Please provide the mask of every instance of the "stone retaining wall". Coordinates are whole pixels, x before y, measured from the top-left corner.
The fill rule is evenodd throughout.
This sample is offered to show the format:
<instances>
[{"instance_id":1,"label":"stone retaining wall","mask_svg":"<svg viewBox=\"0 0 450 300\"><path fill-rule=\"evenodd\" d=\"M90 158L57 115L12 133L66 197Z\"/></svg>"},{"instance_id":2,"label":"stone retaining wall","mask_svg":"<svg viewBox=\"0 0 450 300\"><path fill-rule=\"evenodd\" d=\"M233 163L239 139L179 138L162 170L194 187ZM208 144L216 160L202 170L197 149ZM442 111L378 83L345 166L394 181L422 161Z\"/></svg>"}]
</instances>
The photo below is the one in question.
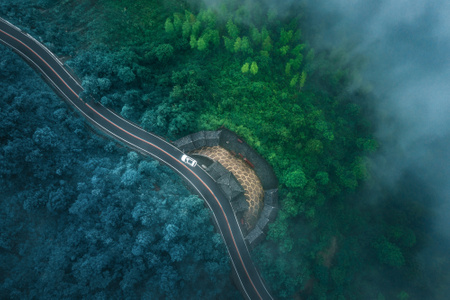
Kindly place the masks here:
<instances>
[{"instance_id":1,"label":"stone retaining wall","mask_svg":"<svg viewBox=\"0 0 450 300\"><path fill-rule=\"evenodd\" d=\"M264 190L264 206L261 212L255 227L249 232L241 225L241 229L249 246L253 248L265 239L269 223L274 221L278 212L278 181L273 170L266 160L262 157L236 134L227 129L221 129L217 131L202 131L194 133L174 141L174 145L184 152L188 152L205 147L221 146L237 156L241 157L251 167L252 167L260 180ZM248 209L248 204L245 199L244 194L244 190L233 174L217 162L214 162L205 169L218 184L230 202L238 219L242 217L243 213Z\"/></svg>"},{"instance_id":2,"label":"stone retaining wall","mask_svg":"<svg viewBox=\"0 0 450 300\"><path fill-rule=\"evenodd\" d=\"M219 145L228 150L247 159L254 167L254 169L260 180L262 184L264 190L277 189L278 187L278 181L276 176L272 168L264 158L252 148L241 138L233 132L227 129L220 129L220 138Z\"/></svg>"}]
</instances>

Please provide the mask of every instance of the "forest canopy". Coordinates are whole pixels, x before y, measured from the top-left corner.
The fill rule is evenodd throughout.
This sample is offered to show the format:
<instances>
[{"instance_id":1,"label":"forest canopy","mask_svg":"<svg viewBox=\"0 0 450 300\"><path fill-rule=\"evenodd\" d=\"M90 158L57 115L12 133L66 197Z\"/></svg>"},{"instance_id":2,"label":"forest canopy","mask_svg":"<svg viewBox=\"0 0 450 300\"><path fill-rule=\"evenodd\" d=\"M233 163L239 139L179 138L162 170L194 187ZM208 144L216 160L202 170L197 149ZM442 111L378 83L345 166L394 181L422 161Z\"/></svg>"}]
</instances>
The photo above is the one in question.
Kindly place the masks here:
<instances>
[{"instance_id":1,"label":"forest canopy","mask_svg":"<svg viewBox=\"0 0 450 300\"><path fill-rule=\"evenodd\" d=\"M21 58L2 46L0 50L0 88L3 92L0 101L1 120L0 127L0 174L1 178L0 191L2 198L0 205L0 297L4 299L46 298L51 299L74 298L112 298L116 299L139 298L213 298L219 295L234 298L239 296L228 279L230 268L221 237L213 229L208 210L197 196L190 195L180 179L172 171L152 160L144 159L134 152L127 152L121 146L91 133L82 119L74 114Z\"/></svg>"},{"instance_id":2,"label":"forest canopy","mask_svg":"<svg viewBox=\"0 0 450 300\"><path fill-rule=\"evenodd\" d=\"M253 251L254 258L277 298L352 299L376 295L377 299L406 298L414 291L408 282L420 282L414 257L424 240L422 224L428 214L419 202L406 209L401 209L399 197L387 197L376 209L362 202L355 194L368 176L367 157L379 147L365 114L371 95L365 90L349 86L357 73L357 63L325 50L314 50L303 33L309 28L298 11L305 12L300 3L281 11L269 5L242 5L241 1L228 0L211 7L200 1L169 0L25 1L1 1L0 15L35 35L67 63L82 81L85 93L150 131L172 139L200 130L215 130L222 125L238 133L272 165L279 179L280 211L276 222L270 226L267 240ZM175 174L151 160L145 159L89 132L81 119L76 116L16 57L2 46L0 82L3 92L1 104L1 143L2 215L0 295L13 298L29 298L50 295L55 298L92 296L106 298L213 298L234 299L240 295L231 285L228 260L221 238L213 229L206 209L198 198L189 194ZM394 274L398 279L382 286L370 287L372 274ZM428 287L420 287L419 292L427 291Z\"/></svg>"}]
</instances>

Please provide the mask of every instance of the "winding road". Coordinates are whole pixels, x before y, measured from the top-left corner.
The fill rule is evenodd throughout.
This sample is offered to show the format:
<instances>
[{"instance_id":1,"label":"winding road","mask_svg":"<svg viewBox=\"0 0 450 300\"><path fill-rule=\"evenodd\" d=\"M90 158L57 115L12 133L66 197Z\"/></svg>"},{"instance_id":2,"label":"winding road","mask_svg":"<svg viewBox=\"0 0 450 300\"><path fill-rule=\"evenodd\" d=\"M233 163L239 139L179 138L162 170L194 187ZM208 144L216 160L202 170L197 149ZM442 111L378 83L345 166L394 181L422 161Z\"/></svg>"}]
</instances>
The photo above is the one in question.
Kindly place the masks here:
<instances>
[{"instance_id":1,"label":"winding road","mask_svg":"<svg viewBox=\"0 0 450 300\"><path fill-rule=\"evenodd\" d=\"M10 48L24 59L37 71L41 74L47 83L51 85L65 101L78 111L90 124L108 135L145 155L151 156L172 168L190 184L205 201L211 210L215 221L226 245L231 262L240 284L240 289L244 297L248 299L273 299L253 263L237 219L229 202L215 181L200 167L191 167L181 162L182 151L159 137L143 129L96 102L89 103L82 100L79 95L84 90L77 80L64 66L62 62L43 45L31 36L0 17L0 42Z\"/></svg>"}]
</instances>

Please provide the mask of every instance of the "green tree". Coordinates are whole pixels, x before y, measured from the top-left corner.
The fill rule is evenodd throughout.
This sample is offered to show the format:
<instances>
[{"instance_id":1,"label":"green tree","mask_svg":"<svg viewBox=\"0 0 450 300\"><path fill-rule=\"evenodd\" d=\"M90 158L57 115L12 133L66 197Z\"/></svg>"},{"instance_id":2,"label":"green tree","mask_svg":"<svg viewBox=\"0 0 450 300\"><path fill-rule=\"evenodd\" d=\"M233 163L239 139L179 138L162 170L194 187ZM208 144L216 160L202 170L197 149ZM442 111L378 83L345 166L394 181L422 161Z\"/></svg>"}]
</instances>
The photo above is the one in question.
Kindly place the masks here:
<instances>
[{"instance_id":1,"label":"green tree","mask_svg":"<svg viewBox=\"0 0 450 300\"><path fill-rule=\"evenodd\" d=\"M304 86L307 76L306 72L303 70L300 76L299 83L299 89L301 90Z\"/></svg>"},{"instance_id":2,"label":"green tree","mask_svg":"<svg viewBox=\"0 0 450 300\"><path fill-rule=\"evenodd\" d=\"M323 147L323 145L321 141L317 139L310 139L306 144L306 151L310 152L311 153L318 154L322 153Z\"/></svg>"},{"instance_id":3,"label":"green tree","mask_svg":"<svg viewBox=\"0 0 450 300\"><path fill-rule=\"evenodd\" d=\"M159 61L166 61L172 57L174 52L174 47L169 44L161 44L154 49L155 56L157 57Z\"/></svg>"},{"instance_id":4,"label":"green tree","mask_svg":"<svg viewBox=\"0 0 450 300\"><path fill-rule=\"evenodd\" d=\"M260 51L260 53L261 57L265 58L269 58L270 56L269 52L267 51L262 51L264 50Z\"/></svg>"},{"instance_id":5,"label":"green tree","mask_svg":"<svg viewBox=\"0 0 450 300\"><path fill-rule=\"evenodd\" d=\"M207 37L208 35L208 42L212 42L213 45L218 46L220 42L220 35L218 30L213 30L209 29L206 32Z\"/></svg>"},{"instance_id":6,"label":"green tree","mask_svg":"<svg viewBox=\"0 0 450 300\"><path fill-rule=\"evenodd\" d=\"M167 18L165 24L165 29L166 33L171 34L173 34L175 31L174 26L170 18Z\"/></svg>"},{"instance_id":7,"label":"green tree","mask_svg":"<svg viewBox=\"0 0 450 300\"><path fill-rule=\"evenodd\" d=\"M256 27L252 27L251 32L251 38L254 44L255 45L257 46L261 44L262 40L261 39L261 34L257 28Z\"/></svg>"},{"instance_id":8,"label":"green tree","mask_svg":"<svg viewBox=\"0 0 450 300\"><path fill-rule=\"evenodd\" d=\"M199 15L199 17L202 23L203 23L209 28L215 28L216 26L216 22L217 20L216 15L210 8Z\"/></svg>"},{"instance_id":9,"label":"green tree","mask_svg":"<svg viewBox=\"0 0 450 300\"><path fill-rule=\"evenodd\" d=\"M208 47L208 45L204 38L202 37L204 36L200 37L197 41L197 49L201 51L205 51Z\"/></svg>"},{"instance_id":10,"label":"green tree","mask_svg":"<svg viewBox=\"0 0 450 300\"><path fill-rule=\"evenodd\" d=\"M416 237L414 231L408 228L400 226L390 226L387 233L387 237L392 241L399 245L403 248L409 248L413 247L416 243Z\"/></svg>"},{"instance_id":11,"label":"green tree","mask_svg":"<svg viewBox=\"0 0 450 300\"><path fill-rule=\"evenodd\" d=\"M242 36L241 47L240 45L241 52L248 54L252 54L253 53L253 49L251 47L250 42L248 38L249 37L244 36L243 38Z\"/></svg>"},{"instance_id":12,"label":"green tree","mask_svg":"<svg viewBox=\"0 0 450 300\"><path fill-rule=\"evenodd\" d=\"M291 54L296 57L297 57L302 54L301 51L306 47L305 44L302 44L298 45L292 49Z\"/></svg>"},{"instance_id":13,"label":"green tree","mask_svg":"<svg viewBox=\"0 0 450 300\"><path fill-rule=\"evenodd\" d=\"M270 52L272 49L273 48L272 41L271 37L268 34L267 36L263 41L262 46L262 50Z\"/></svg>"},{"instance_id":14,"label":"green tree","mask_svg":"<svg viewBox=\"0 0 450 300\"><path fill-rule=\"evenodd\" d=\"M125 83L130 83L134 81L136 77L132 70L128 67L123 67L119 69L118 73L118 77Z\"/></svg>"},{"instance_id":15,"label":"green tree","mask_svg":"<svg viewBox=\"0 0 450 300\"><path fill-rule=\"evenodd\" d=\"M287 187L294 188L302 188L306 185L307 181L306 175L300 167L294 168L296 169L291 168L284 176L284 181Z\"/></svg>"},{"instance_id":16,"label":"green tree","mask_svg":"<svg viewBox=\"0 0 450 300\"><path fill-rule=\"evenodd\" d=\"M376 242L374 247L377 251L378 258L380 262L389 266L394 267L400 267L405 264L405 260L403 255L399 247L394 244L390 242L383 236Z\"/></svg>"},{"instance_id":17,"label":"green tree","mask_svg":"<svg viewBox=\"0 0 450 300\"><path fill-rule=\"evenodd\" d=\"M201 27L201 22L197 20L192 24L191 31L193 36L194 35L196 38L199 35Z\"/></svg>"},{"instance_id":18,"label":"green tree","mask_svg":"<svg viewBox=\"0 0 450 300\"><path fill-rule=\"evenodd\" d=\"M225 47L228 52L233 52L234 50L234 41L231 39L225 36L222 38L224 39L224 43Z\"/></svg>"},{"instance_id":19,"label":"green tree","mask_svg":"<svg viewBox=\"0 0 450 300\"><path fill-rule=\"evenodd\" d=\"M289 62L292 66L293 70L295 70L296 71L300 69L303 59L303 58L302 54L299 54L296 58L292 59L289 60Z\"/></svg>"},{"instance_id":20,"label":"green tree","mask_svg":"<svg viewBox=\"0 0 450 300\"><path fill-rule=\"evenodd\" d=\"M256 75L258 72L258 67L257 63L253 61L250 68L250 72L254 75Z\"/></svg>"},{"instance_id":21,"label":"green tree","mask_svg":"<svg viewBox=\"0 0 450 300\"><path fill-rule=\"evenodd\" d=\"M296 76L293 76L290 82L290 87L295 87L297 83L299 78L298 74L294 75Z\"/></svg>"},{"instance_id":22,"label":"green tree","mask_svg":"<svg viewBox=\"0 0 450 300\"><path fill-rule=\"evenodd\" d=\"M239 37L237 38L236 39L234 43L233 50L233 51L237 53L238 52L241 50L241 43L242 41L240 37Z\"/></svg>"},{"instance_id":23,"label":"green tree","mask_svg":"<svg viewBox=\"0 0 450 300\"><path fill-rule=\"evenodd\" d=\"M192 34L190 37L190 43L189 41L191 48L196 48L197 46L197 41L195 35Z\"/></svg>"},{"instance_id":24,"label":"green tree","mask_svg":"<svg viewBox=\"0 0 450 300\"><path fill-rule=\"evenodd\" d=\"M189 21L190 20L186 20L183 22L182 29L182 34L183 38L188 39L190 37L191 29L191 25Z\"/></svg>"},{"instance_id":25,"label":"green tree","mask_svg":"<svg viewBox=\"0 0 450 300\"><path fill-rule=\"evenodd\" d=\"M279 49L280 55L282 56L286 56L289 51L290 47L287 45L285 46L284 46L280 48Z\"/></svg>"},{"instance_id":26,"label":"green tree","mask_svg":"<svg viewBox=\"0 0 450 300\"><path fill-rule=\"evenodd\" d=\"M291 65L292 67L291 63L287 62L289 63L286 63L285 69L285 73L286 75L290 75L291 69Z\"/></svg>"},{"instance_id":27,"label":"green tree","mask_svg":"<svg viewBox=\"0 0 450 300\"><path fill-rule=\"evenodd\" d=\"M242 66L241 70L242 74L243 72L244 74L249 72L249 63L246 63Z\"/></svg>"},{"instance_id":28,"label":"green tree","mask_svg":"<svg viewBox=\"0 0 450 300\"><path fill-rule=\"evenodd\" d=\"M324 185L328 184L329 182L329 176L327 172L323 171L319 171L316 175L316 177L315 177L319 184Z\"/></svg>"},{"instance_id":29,"label":"green tree","mask_svg":"<svg viewBox=\"0 0 450 300\"><path fill-rule=\"evenodd\" d=\"M307 54L306 56L306 60L309 62L312 62L313 61L315 57L315 53L314 49L310 49Z\"/></svg>"},{"instance_id":30,"label":"green tree","mask_svg":"<svg viewBox=\"0 0 450 300\"><path fill-rule=\"evenodd\" d=\"M181 31L184 17L183 15L179 13L175 13L174 16L174 18L173 25L176 32L180 32Z\"/></svg>"},{"instance_id":31,"label":"green tree","mask_svg":"<svg viewBox=\"0 0 450 300\"><path fill-rule=\"evenodd\" d=\"M226 26L228 34L232 39L236 39L239 35L239 29L234 23L232 19L231 19L227 22Z\"/></svg>"},{"instance_id":32,"label":"green tree","mask_svg":"<svg viewBox=\"0 0 450 300\"><path fill-rule=\"evenodd\" d=\"M191 24L193 24L196 20L195 15L190 12L191 11L185 10L185 20L189 22Z\"/></svg>"},{"instance_id":33,"label":"green tree","mask_svg":"<svg viewBox=\"0 0 450 300\"><path fill-rule=\"evenodd\" d=\"M285 31L287 30L283 29L281 30L280 39L280 45L283 46L288 45L293 37L293 30Z\"/></svg>"}]
</instances>

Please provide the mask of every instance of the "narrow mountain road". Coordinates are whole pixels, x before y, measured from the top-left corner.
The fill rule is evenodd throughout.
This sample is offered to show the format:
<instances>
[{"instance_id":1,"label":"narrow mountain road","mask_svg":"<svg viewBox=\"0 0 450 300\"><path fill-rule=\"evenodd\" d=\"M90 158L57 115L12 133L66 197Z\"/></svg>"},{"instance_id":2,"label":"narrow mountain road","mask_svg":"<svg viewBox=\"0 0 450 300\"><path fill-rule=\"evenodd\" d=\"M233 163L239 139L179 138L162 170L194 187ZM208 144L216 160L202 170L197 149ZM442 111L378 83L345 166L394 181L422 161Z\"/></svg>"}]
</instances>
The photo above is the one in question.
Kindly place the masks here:
<instances>
[{"instance_id":1,"label":"narrow mountain road","mask_svg":"<svg viewBox=\"0 0 450 300\"><path fill-rule=\"evenodd\" d=\"M229 202L215 181L199 166L191 167L181 161L182 151L154 134L147 132L138 126L130 122L98 103L89 103L82 100L79 96L83 89L80 83L67 70L57 57L53 54L43 45L31 36L5 20L0 18L0 42L10 48L30 64L61 97L84 117L86 121L112 138L118 140L141 153L152 157L162 162L172 168L190 184L206 202L211 210L215 221L223 238L229 254L231 262L241 286L240 290L246 299L273 299L254 265L237 220Z\"/></svg>"}]
</instances>

